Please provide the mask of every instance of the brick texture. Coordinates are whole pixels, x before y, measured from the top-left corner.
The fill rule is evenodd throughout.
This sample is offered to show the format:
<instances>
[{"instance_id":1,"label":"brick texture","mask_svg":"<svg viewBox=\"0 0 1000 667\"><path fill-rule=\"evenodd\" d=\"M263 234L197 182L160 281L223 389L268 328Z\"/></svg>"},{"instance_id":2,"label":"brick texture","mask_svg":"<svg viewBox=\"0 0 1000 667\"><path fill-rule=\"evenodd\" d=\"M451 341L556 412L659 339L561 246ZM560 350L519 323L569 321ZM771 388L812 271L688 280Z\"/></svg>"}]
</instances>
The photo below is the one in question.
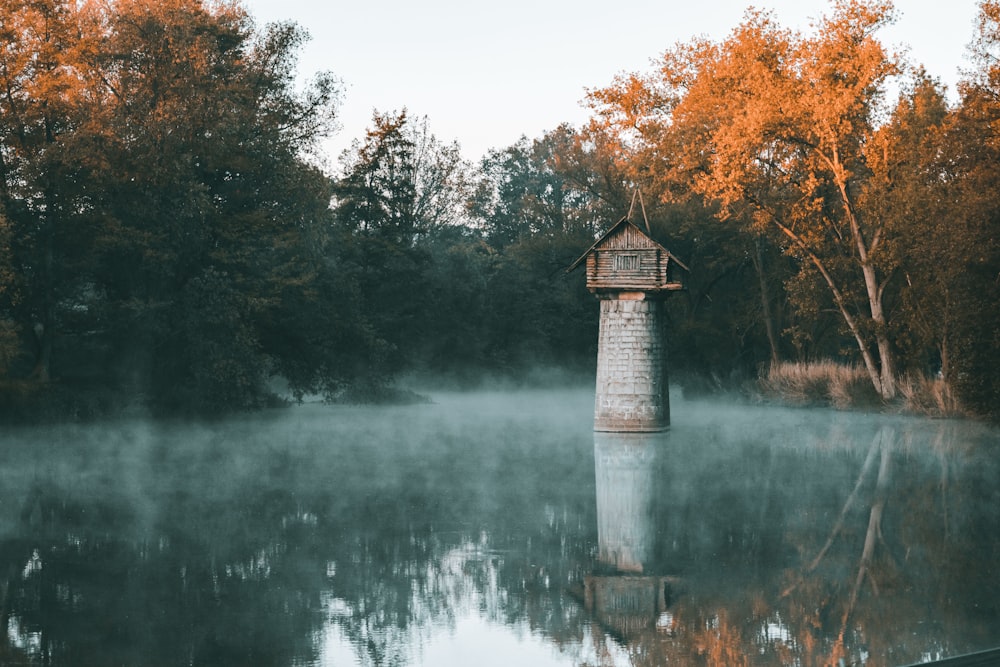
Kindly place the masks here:
<instances>
[{"instance_id":1,"label":"brick texture","mask_svg":"<svg viewBox=\"0 0 1000 667\"><path fill-rule=\"evenodd\" d=\"M665 344L663 338L663 302L658 300L607 298L601 300L601 306L594 427L598 431L633 432L660 431L669 427L669 407Z\"/></svg>"}]
</instances>

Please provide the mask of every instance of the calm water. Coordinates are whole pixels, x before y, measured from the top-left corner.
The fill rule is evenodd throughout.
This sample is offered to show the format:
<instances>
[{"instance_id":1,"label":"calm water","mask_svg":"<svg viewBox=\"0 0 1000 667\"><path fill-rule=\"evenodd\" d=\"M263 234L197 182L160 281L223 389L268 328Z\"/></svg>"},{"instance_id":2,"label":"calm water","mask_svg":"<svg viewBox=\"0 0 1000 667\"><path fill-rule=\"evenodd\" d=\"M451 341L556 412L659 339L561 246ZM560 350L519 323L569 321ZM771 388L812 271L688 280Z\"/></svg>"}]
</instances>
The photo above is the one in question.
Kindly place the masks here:
<instances>
[{"instance_id":1,"label":"calm water","mask_svg":"<svg viewBox=\"0 0 1000 667\"><path fill-rule=\"evenodd\" d=\"M0 446L0 664L353 666L358 665L812 665L837 664L900 665L1000 646L1000 434L981 425L672 400L673 428L667 435L626 438L592 433L593 390L435 396L431 405L382 408L304 406L231 422L198 425L133 422L6 431Z\"/></svg>"}]
</instances>

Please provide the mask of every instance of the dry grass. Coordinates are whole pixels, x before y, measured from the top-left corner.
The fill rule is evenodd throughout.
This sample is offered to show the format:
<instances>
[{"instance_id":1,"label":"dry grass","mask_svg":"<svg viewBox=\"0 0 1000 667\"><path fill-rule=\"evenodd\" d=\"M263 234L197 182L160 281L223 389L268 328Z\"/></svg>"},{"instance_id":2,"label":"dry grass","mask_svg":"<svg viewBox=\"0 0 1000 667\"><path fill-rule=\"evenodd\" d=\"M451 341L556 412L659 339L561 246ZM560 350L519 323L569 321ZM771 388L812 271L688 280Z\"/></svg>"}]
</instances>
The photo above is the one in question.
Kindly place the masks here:
<instances>
[{"instance_id":1,"label":"dry grass","mask_svg":"<svg viewBox=\"0 0 1000 667\"><path fill-rule=\"evenodd\" d=\"M832 405L841 409L871 404L875 392L865 370L856 366L840 364L832 361L808 362L787 362L772 366L760 382L762 392L767 396L795 405Z\"/></svg>"},{"instance_id":2,"label":"dry grass","mask_svg":"<svg viewBox=\"0 0 1000 667\"><path fill-rule=\"evenodd\" d=\"M883 404L882 398L876 390L868 373L863 367L853 366L841 366L842 371L831 373L829 377L828 394L832 405L838 409L869 408Z\"/></svg>"},{"instance_id":3,"label":"dry grass","mask_svg":"<svg viewBox=\"0 0 1000 667\"><path fill-rule=\"evenodd\" d=\"M793 405L831 406L840 409L852 409L867 408L880 405L881 401L867 373L862 367L827 360L815 362L787 362L772 366L760 382L761 390L765 395Z\"/></svg>"},{"instance_id":4,"label":"dry grass","mask_svg":"<svg viewBox=\"0 0 1000 667\"><path fill-rule=\"evenodd\" d=\"M930 378L923 376L910 374L900 380L899 389L903 404L903 409L907 412L935 417L964 417L969 415L961 405L949 385L942 378Z\"/></svg>"},{"instance_id":5,"label":"dry grass","mask_svg":"<svg viewBox=\"0 0 1000 667\"><path fill-rule=\"evenodd\" d=\"M874 387L866 370L860 366L827 361L814 362L786 362L773 366L759 381L760 391L766 396L793 405L831 406L840 409L867 409L886 406ZM903 412L934 417L951 417L968 416L951 390L942 379L911 374L899 379L899 399L889 405Z\"/></svg>"}]
</instances>

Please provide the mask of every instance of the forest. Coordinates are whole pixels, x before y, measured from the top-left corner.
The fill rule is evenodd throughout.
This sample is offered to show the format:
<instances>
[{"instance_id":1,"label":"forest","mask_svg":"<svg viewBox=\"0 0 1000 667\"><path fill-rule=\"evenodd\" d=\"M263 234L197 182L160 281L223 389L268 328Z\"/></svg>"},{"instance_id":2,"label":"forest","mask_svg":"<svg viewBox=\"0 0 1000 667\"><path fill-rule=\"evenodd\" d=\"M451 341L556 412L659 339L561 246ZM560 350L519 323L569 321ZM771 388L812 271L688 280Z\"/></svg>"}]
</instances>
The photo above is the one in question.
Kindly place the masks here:
<instances>
[{"instance_id":1,"label":"forest","mask_svg":"<svg viewBox=\"0 0 1000 667\"><path fill-rule=\"evenodd\" d=\"M301 85L296 57L307 33L290 22L259 26L240 4L196 0L0 0L0 413L7 419L85 418L136 409L158 414L225 414L315 396L337 401L405 400L407 381L473 387L485 379L526 384L593 375L599 311L580 274L565 271L602 233L628 213L638 191L652 234L690 269L686 290L668 299L671 375L689 390L738 389L782 365L831 361L856 367L876 400L889 405L913 382L940 383L971 414L997 417L1000 392L1000 0L983 0L970 42L970 63L953 101L933 75L887 49L878 36L896 11L888 0L839 0L808 34L785 29L771 13L749 10L723 41L696 39L670 47L650 71L624 74L587 92L592 120L580 129L568 124L489 152L474 164L404 108L374 112L369 131L341 156L336 174L319 167L320 141L335 131L342 90L333 68Z\"/></svg>"}]
</instances>

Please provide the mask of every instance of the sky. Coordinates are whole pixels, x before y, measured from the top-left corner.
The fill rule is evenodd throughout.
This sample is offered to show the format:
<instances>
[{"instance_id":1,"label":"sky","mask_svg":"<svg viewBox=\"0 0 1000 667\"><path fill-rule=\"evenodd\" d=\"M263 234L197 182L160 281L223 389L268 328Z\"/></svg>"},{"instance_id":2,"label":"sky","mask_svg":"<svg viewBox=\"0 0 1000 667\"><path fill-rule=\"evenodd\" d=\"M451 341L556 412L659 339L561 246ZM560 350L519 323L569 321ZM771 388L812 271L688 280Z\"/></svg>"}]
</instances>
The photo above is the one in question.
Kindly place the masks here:
<instances>
[{"instance_id":1,"label":"sky","mask_svg":"<svg viewBox=\"0 0 1000 667\"><path fill-rule=\"evenodd\" d=\"M650 72L652 61L673 45L701 35L720 41L740 22L748 5L773 11L782 26L808 30L811 21L831 12L832 3L824 0L501 0L485 3L469 0L352 0L348 2L320 2L316 0L242 0L259 25L290 19L307 29L311 38L300 54L299 73L305 81L318 71L332 71L343 83L339 132L322 145L330 169L336 168L338 156L371 125L372 113L407 109L411 117L427 117L430 130L444 143L459 142L464 156L477 162L488 150L506 148L523 136L533 139L565 122L580 127L590 115L582 103L587 90L607 86L619 72ZM882 42L895 49L906 48L911 60L922 65L953 92L961 68L968 68L967 45L972 39L979 0L896 0L897 22L881 33Z\"/></svg>"}]
</instances>

